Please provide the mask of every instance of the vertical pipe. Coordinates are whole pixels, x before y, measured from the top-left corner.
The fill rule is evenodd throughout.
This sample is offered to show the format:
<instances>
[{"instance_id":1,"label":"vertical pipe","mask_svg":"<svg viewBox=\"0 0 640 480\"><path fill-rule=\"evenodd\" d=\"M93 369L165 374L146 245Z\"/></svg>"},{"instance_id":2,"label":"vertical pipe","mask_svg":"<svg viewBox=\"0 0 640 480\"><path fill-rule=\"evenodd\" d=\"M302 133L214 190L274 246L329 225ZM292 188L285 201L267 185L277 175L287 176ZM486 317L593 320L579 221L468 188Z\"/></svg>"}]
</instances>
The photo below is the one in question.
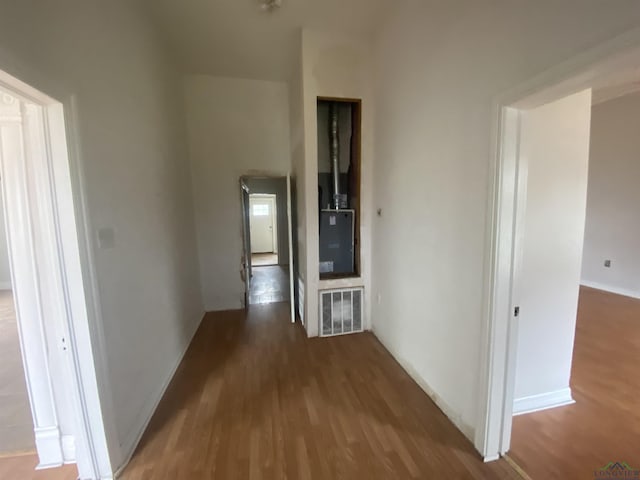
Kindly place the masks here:
<instances>
[{"instance_id":1,"label":"vertical pipe","mask_svg":"<svg viewBox=\"0 0 640 480\"><path fill-rule=\"evenodd\" d=\"M339 158L339 133L338 110L338 106L335 102L330 104L329 126L331 171L332 176L333 196L333 206L336 210L340 208L340 181Z\"/></svg>"}]
</instances>

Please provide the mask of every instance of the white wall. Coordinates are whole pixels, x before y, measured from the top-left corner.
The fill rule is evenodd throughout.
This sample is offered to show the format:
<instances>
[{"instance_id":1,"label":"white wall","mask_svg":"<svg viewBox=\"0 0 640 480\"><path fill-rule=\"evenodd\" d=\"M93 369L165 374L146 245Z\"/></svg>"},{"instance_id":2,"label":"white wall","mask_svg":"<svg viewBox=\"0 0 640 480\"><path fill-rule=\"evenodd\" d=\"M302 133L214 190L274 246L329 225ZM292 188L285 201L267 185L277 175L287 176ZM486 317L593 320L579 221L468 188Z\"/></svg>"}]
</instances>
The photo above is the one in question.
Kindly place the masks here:
<instances>
[{"instance_id":1,"label":"white wall","mask_svg":"<svg viewBox=\"0 0 640 480\"><path fill-rule=\"evenodd\" d=\"M198 324L203 312L198 278L190 179L188 172L181 84L173 65L166 57L165 48L148 22L147 16L128 1L62 0L54 3L27 0L19 2L3 1L0 10L0 68L52 96L65 101L73 95L76 108L72 112L79 135L78 149L88 210L88 220L94 231L100 227L114 228L115 248L99 250L92 234L93 259L100 298L99 321L93 328L95 348L104 355L97 359L101 367L98 373L112 464L117 467L130 452Z\"/></svg>"},{"instance_id":2,"label":"white wall","mask_svg":"<svg viewBox=\"0 0 640 480\"><path fill-rule=\"evenodd\" d=\"M523 113L520 142L521 165L527 172L526 212L523 220L522 263L517 286L520 309L515 390L514 413L552 406L572 400L569 386L579 291L586 209L591 105L591 91L587 90Z\"/></svg>"},{"instance_id":3,"label":"white wall","mask_svg":"<svg viewBox=\"0 0 640 480\"><path fill-rule=\"evenodd\" d=\"M468 1L427 2L409 0L387 21L378 38L376 50L375 205L383 210L382 217L374 217L373 296L381 295L381 300L372 311L374 332L395 357L413 371L415 377L432 390L439 405L468 437L472 438L478 416L481 330L483 314L484 276L489 188L492 105L494 97L577 53L637 25L640 4L631 0L617 1L615 7L599 1L533 2L498 0L487 2Z\"/></svg>"},{"instance_id":4,"label":"white wall","mask_svg":"<svg viewBox=\"0 0 640 480\"><path fill-rule=\"evenodd\" d=\"M370 293L371 277L371 242L373 139L373 85L371 75L371 51L367 39L307 30L303 30L302 38L302 69L304 148L304 198L298 195L298 205L303 204L306 240L306 258L301 258L301 262L305 262L305 322L308 336L318 336L318 293L319 289L342 288L364 286L364 325L368 330L370 323L371 297ZM361 270L359 278L328 280L319 281L318 161L317 100L319 96L358 99L362 99L361 152L361 206L360 210L361 256Z\"/></svg>"},{"instance_id":5,"label":"white wall","mask_svg":"<svg viewBox=\"0 0 640 480\"><path fill-rule=\"evenodd\" d=\"M306 319L304 306L305 302L304 288L307 273L306 216L306 193L305 142L303 80L302 57L302 30L296 38L294 65L289 79L290 138L292 206L293 226L294 280L296 299L296 310L303 323Z\"/></svg>"},{"instance_id":6,"label":"white wall","mask_svg":"<svg viewBox=\"0 0 640 480\"><path fill-rule=\"evenodd\" d=\"M9 256L6 233L4 210L0 202L0 290L7 290L11 289L11 275L9 263Z\"/></svg>"},{"instance_id":7,"label":"white wall","mask_svg":"<svg viewBox=\"0 0 640 480\"><path fill-rule=\"evenodd\" d=\"M244 284L240 276L242 252L242 223L239 180L242 175L287 175L290 169L289 116L288 91L286 83L205 76L186 76L185 85L189 139L202 288L205 307L209 311L243 308Z\"/></svg>"},{"instance_id":8,"label":"white wall","mask_svg":"<svg viewBox=\"0 0 640 480\"><path fill-rule=\"evenodd\" d=\"M640 189L637 184L640 177L640 138L637 127L640 123L640 92L593 106L592 114L590 166L587 207L587 215L582 272L582 283L598 288L640 298L640 218L637 211L640 201ZM611 259L611 268L604 268L604 262Z\"/></svg>"}]
</instances>

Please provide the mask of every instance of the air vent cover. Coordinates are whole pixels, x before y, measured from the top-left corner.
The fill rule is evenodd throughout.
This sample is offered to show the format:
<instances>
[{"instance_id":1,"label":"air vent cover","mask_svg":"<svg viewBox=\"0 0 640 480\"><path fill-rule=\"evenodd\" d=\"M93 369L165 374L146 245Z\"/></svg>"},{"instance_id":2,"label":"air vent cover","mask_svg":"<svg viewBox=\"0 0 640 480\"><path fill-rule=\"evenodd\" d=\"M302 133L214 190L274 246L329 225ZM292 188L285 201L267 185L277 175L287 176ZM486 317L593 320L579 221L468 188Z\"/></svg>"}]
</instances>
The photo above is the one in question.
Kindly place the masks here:
<instances>
[{"instance_id":1,"label":"air vent cover","mask_svg":"<svg viewBox=\"0 0 640 480\"><path fill-rule=\"evenodd\" d=\"M320 333L322 337L354 333L363 331L363 317L362 313L363 305L363 288L352 288L346 289L328 290L320 292Z\"/></svg>"}]
</instances>

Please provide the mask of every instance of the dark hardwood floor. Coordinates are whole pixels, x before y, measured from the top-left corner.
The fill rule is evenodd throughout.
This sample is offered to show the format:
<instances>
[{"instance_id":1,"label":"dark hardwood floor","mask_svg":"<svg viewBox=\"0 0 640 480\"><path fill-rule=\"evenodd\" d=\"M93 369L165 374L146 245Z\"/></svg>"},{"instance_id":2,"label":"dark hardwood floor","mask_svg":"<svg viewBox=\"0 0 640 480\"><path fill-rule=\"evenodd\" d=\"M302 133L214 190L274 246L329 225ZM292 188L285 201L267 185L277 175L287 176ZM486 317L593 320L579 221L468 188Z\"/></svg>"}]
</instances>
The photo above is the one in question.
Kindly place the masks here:
<instances>
[{"instance_id":1,"label":"dark hardwood floor","mask_svg":"<svg viewBox=\"0 0 640 480\"><path fill-rule=\"evenodd\" d=\"M288 266L275 265L273 266L255 266L252 270L252 276L250 284L249 301L250 305L267 304L285 302L289 300L290 294L289 275Z\"/></svg>"},{"instance_id":2,"label":"dark hardwood floor","mask_svg":"<svg viewBox=\"0 0 640 480\"><path fill-rule=\"evenodd\" d=\"M571 383L575 404L568 406L515 417L510 457L534 479L594 479L596 470L611 462L623 461L636 469L640 469L640 376L637 371L640 364L640 300L633 299L583 287L580 294Z\"/></svg>"},{"instance_id":3,"label":"dark hardwood floor","mask_svg":"<svg viewBox=\"0 0 640 480\"><path fill-rule=\"evenodd\" d=\"M250 313L232 312L208 314L147 430L133 458L121 477L126 480L236 479L481 479L520 478L505 461L483 464L471 446L370 333L323 339L307 339L300 326L287 322L287 303L251 307ZM595 479L594 471L613 461L623 461L636 468L640 465L640 381L635 369L640 363L640 301L583 288L581 294L574 357L572 384L576 405L515 417L511 456L532 479ZM32 456L0 459L0 478L11 480L70 480L75 478L75 468L33 472L37 459Z\"/></svg>"},{"instance_id":4,"label":"dark hardwood floor","mask_svg":"<svg viewBox=\"0 0 640 480\"><path fill-rule=\"evenodd\" d=\"M289 323L287 303L251 307L249 315L241 312L208 313L122 478L126 480L235 479L487 479L520 478L504 460L484 465L471 445L410 378L370 333L323 339L307 339L299 325Z\"/></svg>"}]
</instances>

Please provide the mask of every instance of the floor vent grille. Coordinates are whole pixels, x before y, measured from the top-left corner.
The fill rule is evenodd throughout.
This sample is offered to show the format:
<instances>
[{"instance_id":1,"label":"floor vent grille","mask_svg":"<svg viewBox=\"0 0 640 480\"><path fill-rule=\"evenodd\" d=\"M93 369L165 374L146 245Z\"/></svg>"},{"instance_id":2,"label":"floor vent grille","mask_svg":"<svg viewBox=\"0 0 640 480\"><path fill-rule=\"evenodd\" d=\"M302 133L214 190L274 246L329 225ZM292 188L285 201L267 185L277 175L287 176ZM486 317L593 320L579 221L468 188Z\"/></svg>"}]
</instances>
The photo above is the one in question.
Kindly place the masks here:
<instances>
[{"instance_id":1,"label":"floor vent grille","mask_svg":"<svg viewBox=\"0 0 640 480\"><path fill-rule=\"evenodd\" d=\"M323 337L354 333L363 331L363 288L352 288L348 289L328 290L320 292L320 333Z\"/></svg>"}]
</instances>

